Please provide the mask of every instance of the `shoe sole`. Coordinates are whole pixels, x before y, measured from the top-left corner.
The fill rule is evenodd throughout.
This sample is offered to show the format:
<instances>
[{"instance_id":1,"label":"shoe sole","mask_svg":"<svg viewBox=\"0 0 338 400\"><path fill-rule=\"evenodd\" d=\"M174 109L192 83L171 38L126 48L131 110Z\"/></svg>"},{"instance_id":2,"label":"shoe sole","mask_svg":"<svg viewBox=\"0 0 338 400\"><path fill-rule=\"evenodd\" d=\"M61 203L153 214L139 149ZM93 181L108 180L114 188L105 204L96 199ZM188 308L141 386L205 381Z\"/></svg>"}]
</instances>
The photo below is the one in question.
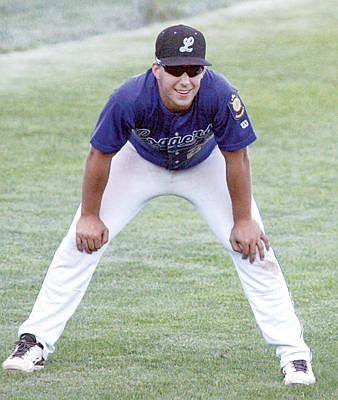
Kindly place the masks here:
<instances>
[{"instance_id":1,"label":"shoe sole","mask_svg":"<svg viewBox=\"0 0 338 400\"><path fill-rule=\"evenodd\" d=\"M15 364L11 364L9 363L1 366L5 370L9 370L14 371L12 370L18 371L30 373L43 369L45 367L42 365L34 365L33 368L28 368L24 366L22 366Z\"/></svg>"},{"instance_id":2,"label":"shoe sole","mask_svg":"<svg viewBox=\"0 0 338 400\"><path fill-rule=\"evenodd\" d=\"M301 385L310 385L315 384L315 381L309 381L311 382L302 380L292 381L285 381L284 379L284 384L287 385L294 385L292 384Z\"/></svg>"}]
</instances>

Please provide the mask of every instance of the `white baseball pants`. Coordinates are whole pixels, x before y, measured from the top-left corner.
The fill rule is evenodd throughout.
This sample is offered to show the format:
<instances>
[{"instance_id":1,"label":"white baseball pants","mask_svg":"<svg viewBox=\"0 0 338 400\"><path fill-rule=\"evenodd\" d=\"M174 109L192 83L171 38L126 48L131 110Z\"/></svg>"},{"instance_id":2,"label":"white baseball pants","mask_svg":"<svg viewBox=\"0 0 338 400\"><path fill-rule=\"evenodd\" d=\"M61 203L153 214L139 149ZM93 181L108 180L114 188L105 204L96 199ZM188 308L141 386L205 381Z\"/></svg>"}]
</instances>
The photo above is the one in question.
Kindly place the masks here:
<instances>
[{"instance_id":1,"label":"white baseball pants","mask_svg":"<svg viewBox=\"0 0 338 400\"><path fill-rule=\"evenodd\" d=\"M257 322L266 341L275 348L282 367L290 361L300 359L311 361L311 352L303 339L302 326L295 313L293 303L282 271L272 249L266 252L265 261L260 261L258 257L254 263L242 259L240 254L233 251L229 241L230 233L233 225L232 206L226 183L224 158L217 147L205 161L194 167L184 170L170 171L152 164L140 157L129 141L112 159L110 175L102 200L100 217L109 229L109 239L113 239L150 199L163 195L175 195L186 199L191 202L200 213L222 244L229 250L237 270L240 280ZM80 214L79 206L68 232L56 252L48 270L30 316L20 327L19 333L33 333L44 346L44 358L54 351L54 346L83 297L98 263L107 245L92 254L78 251L76 245L76 224ZM254 199L252 199L252 214L263 229L263 223Z\"/></svg>"}]
</instances>

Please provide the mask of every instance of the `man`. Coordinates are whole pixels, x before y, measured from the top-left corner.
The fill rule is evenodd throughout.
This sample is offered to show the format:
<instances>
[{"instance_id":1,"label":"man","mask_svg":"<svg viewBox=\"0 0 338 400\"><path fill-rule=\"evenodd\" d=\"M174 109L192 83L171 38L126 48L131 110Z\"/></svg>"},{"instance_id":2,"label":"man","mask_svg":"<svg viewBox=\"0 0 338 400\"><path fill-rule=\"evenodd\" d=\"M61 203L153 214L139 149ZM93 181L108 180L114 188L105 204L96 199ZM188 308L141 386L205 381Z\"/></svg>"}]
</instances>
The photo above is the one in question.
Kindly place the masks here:
<instances>
[{"instance_id":1,"label":"man","mask_svg":"<svg viewBox=\"0 0 338 400\"><path fill-rule=\"evenodd\" d=\"M285 384L314 384L315 380L311 366L311 352L303 339L301 324L295 314L292 301L282 271L265 234L261 217L251 193L251 178L247 146L255 140L256 136L244 106L235 88L220 74L205 67L211 65L205 57L206 46L203 34L196 29L183 25L176 25L163 30L157 37L155 53L156 58L149 70L126 81L113 93L103 109L91 137L91 146L84 173L82 201L69 230L54 256L30 316L19 328L19 340L14 351L3 364L3 368L30 371L41 369L70 318L81 301L101 256L110 241L135 215L148 200L161 195L177 195L190 201L205 219L217 237L230 252L256 320L266 341L275 347L280 360Z\"/></svg>"}]
</instances>

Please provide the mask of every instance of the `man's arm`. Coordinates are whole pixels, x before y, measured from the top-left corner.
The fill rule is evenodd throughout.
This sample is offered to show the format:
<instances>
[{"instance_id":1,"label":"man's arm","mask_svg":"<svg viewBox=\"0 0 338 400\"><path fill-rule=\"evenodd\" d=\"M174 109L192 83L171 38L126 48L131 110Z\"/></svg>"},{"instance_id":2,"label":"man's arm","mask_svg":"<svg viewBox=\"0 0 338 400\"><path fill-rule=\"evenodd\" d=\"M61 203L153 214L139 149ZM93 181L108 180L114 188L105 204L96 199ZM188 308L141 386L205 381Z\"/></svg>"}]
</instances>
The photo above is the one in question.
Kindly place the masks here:
<instances>
[{"instance_id":1,"label":"man's arm","mask_svg":"<svg viewBox=\"0 0 338 400\"><path fill-rule=\"evenodd\" d=\"M76 241L78 250L81 251L85 250L89 254L101 248L108 240L108 229L101 220L99 215L102 197L108 180L110 168L111 160L114 154L104 153L91 146L86 162L82 190L82 202L81 215L77 223L76 232Z\"/></svg>"},{"instance_id":2,"label":"man's arm","mask_svg":"<svg viewBox=\"0 0 338 400\"><path fill-rule=\"evenodd\" d=\"M255 260L257 249L262 260L264 257L264 242L266 249L269 249L269 243L267 238L256 221L252 218L251 211L251 180L250 163L247 148L234 151L221 151L226 160L226 172L227 182L232 204L234 223L230 237L230 242L234 250L241 253L243 259L249 257L251 264Z\"/></svg>"}]
</instances>

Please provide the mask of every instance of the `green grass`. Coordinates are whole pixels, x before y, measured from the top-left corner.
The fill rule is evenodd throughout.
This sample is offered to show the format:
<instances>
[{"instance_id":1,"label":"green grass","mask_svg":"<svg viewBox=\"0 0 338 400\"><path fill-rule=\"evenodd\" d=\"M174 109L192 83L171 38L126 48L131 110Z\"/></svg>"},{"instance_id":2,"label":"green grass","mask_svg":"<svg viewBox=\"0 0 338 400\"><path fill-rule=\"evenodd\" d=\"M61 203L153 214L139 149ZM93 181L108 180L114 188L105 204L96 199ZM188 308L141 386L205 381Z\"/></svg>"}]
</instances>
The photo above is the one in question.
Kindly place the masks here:
<instances>
[{"instance_id":1,"label":"green grass","mask_svg":"<svg viewBox=\"0 0 338 400\"><path fill-rule=\"evenodd\" d=\"M161 198L151 201L113 242L99 265L84 300L69 323L44 371L32 375L0 371L0 399L111 399L248 400L295 399L332 400L337 398L337 286L335 272L337 268L337 151L335 144L337 120L337 82L336 78L337 6L335 1L292 0L264 6L259 1L246 11L241 5L185 20L203 30L208 40L208 59L239 87L259 136L259 141L251 147L255 197L259 203L270 239L284 267L298 313L305 327L305 337L314 352L314 367L318 381L314 387L283 387L274 350L267 346L258 331L229 257L191 205L174 197ZM13 346L19 324L28 316L55 248L65 233L80 198L82 173L90 132L103 105L112 90L129 75L140 72L152 62L154 38L162 25L156 24L134 32L110 34L23 52L0 55L0 128L2 134L0 176L0 233L1 361L7 357Z\"/></svg>"},{"instance_id":2,"label":"green grass","mask_svg":"<svg viewBox=\"0 0 338 400\"><path fill-rule=\"evenodd\" d=\"M246 0L177 0L173 2L168 2L164 0L126 0L122 2L117 0L63 0L59 1L45 0L10 0L0 3L0 53L37 47L47 43L57 43L72 40L80 40L90 36L122 30L130 30L145 26L156 21L165 21L175 18L185 18L202 13L208 10L227 6L234 2L238 3Z\"/></svg>"}]
</instances>

